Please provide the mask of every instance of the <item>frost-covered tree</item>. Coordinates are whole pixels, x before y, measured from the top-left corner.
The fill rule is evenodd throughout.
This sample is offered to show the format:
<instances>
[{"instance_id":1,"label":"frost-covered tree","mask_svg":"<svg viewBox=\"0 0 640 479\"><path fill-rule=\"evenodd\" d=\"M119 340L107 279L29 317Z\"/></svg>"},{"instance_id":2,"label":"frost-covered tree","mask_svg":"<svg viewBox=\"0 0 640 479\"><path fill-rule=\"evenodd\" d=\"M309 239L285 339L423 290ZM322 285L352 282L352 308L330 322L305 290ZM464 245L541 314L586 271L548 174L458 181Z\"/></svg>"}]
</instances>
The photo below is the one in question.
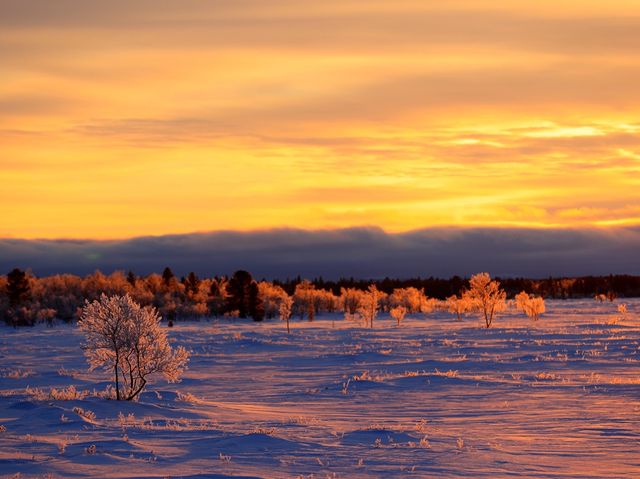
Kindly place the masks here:
<instances>
[{"instance_id":1,"label":"frost-covered tree","mask_svg":"<svg viewBox=\"0 0 640 479\"><path fill-rule=\"evenodd\" d=\"M389 300L391 306L404 306L409 313L415 313L422 312L423 306L427 300L424 289L418 289L414 287L409 287L405 288L400 288L394 289L392 294L390 295Z\"/></svg>"},{"instance_id":2,"label":"frost-covered tree","mask_svg":"<svg viewBox=\"0 0 640 479\"><path fill-rule=\"evenodd\" d=\"M539 319L540 315L545 312L545 306L544 299L540 297L531 296L524 291L523 291L515 296L516 308L524 313L535 321Z\"/></svg>"},{"instance_id":3,"label":"frost-covered tree","mask_svg":"<svg viewBox=\"0 0 640 479\"><path fill-rule=\"evenodd\" d=\"M220 278L213 278L210 283L207 298L208 313L216 317L223 314L227 295L227 287L228 281L224 276Z\"/></svg>"},{"instance_id":4,"label":"frost-covered tree","mask_svg":"<svg viewBox=\"0 0 640 479\"><path fill-rule=\"evenodd\" d=\"M98 300L85 303L78 325L85 336L83 348L92 371L100 367L113 374L117 399L133 400L140 394L152 375L160 374L171 383L177 381L184 370L188 361L188 352L182 347L172 348L169 343L165 331L160 325L160 317L156 309L151 307L143 308L128 295L107 297L104 293Z\"/></svg>"},{"instance_id":5,"label":"frost-covered tree","mask_svg":"<svg viewBox=\"0 0 640 479\"><path fill-rule=\"evenodd\" d=\"M491 327L495 314L505 310L506 308L506 292L500 288L500 283L491 279L489 273L483 272L472 276L470 280L470 288L463 295L470 304L473 310L480 313L484 319L487 328Z\"/></svg>"},{"instance_id":6,"label":"frost-covered tree","mask_svg":"<svg viewBox=\"0 0 640 479\"><path fill-rule=\"evenodd\" d=\"M342 305L343 310L345 314L345 318L350 318L357 313L357 310L362 298L364 292L358 289L354 288L344 288L344 287L340 289L340 301Z\"/></svg>"},{"instance_id":7,"label":"frost-covered tree","mask_svg":"<svg viewBox=\"0 0 640 479\"><path fill-rule=\"evenodd\" d=\"M285 296L282 297L279 306L279 315L281 320L286 321L287 331L290 335L290 319L292 312L293 298L285 293Z\"/></svg>"},{"instance_id":8,"label":"frost-covered tree","mask_svg":"<svg viewBox=\"0 0 640 479\"><path fill-rule=\"evenodd\" d=\"M392 318L394 318L397 322L397 326L400 326L401 321L403 320L407 312L407 308L403 306L397 306L392 308L391 308L389 312Z\"/></svg>"},{"instance_id":9,"label":"frost-covered tree","mask_svg":"<svg viewBox=\"0 0 640 479\"><path fill-rule=\"evenodd\" d=\"M316 308L315 307L315 286L309 280L304 280L297 285L293 296L295 305L301 318L303 318L305 313L307 314L309 322L314 320Z\"/></svg>"},{"instance_id":10,"label":"frost-covered tree","mask_svg":"<svg viewBox=\"0 0 640 479\"><path fill-rule=\"evenodd\" d=\"M266 281L262 281L258 283L258 288L260 299L262 302L266 318L275 318L279 313L279 308L284 298L288 296L284 289L282 287Z\"/></svg>"},{"instance_id":11,"label":"frost-covered tree","mask_svg":"<svg viewBox=\"0 0 640 479\"><path fill-rule=\"evenodd\" d=\"M365 324L369 324L370 328L373 328L373 323L378 314L379 306L380 293L374 284L369 286L367 291L363 293L360 303L357 310L357 314Z\"/></svg>"},{"instance_id":12,"label":"frost-covered tree","mask_svg":"<svg viewBox=\"0 0 640 479\"><path fill-rule=\"evenodd\" d=\"M454 294L446 299L446 305L448 313L456 314L458 322L462 320L462 316L470 310L472 306L469 301L464 295L459 297Z\"/></svg>"},{"instance_id":13,"label":"frost-covered tree","mask_svg":"<svg viewBox=\"0 0 640 479\"><path fill-rule=\"evenodd\" d=\"M321 289L315 290L314 299L314 304L317 312L322 311L329 312L333 312L340 308L340 302L338 297L334 295L332 291Z\"/></svg>"}]
</instances>

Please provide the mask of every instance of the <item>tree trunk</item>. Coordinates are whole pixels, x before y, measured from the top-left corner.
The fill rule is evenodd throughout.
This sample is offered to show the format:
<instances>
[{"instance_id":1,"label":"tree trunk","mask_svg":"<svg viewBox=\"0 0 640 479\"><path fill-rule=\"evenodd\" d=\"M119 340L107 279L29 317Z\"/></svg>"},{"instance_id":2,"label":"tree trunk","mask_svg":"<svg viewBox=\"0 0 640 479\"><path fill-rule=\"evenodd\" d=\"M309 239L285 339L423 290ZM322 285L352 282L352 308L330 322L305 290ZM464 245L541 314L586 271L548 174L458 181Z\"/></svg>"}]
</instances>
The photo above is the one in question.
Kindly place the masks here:
<instances>
[{"instance_id":1,"label":"tree trunk","mask_svg":"<svg viewBox=\"0 0 640 479\"><path fill-rule=\"evenodd\" d=\"M130 401L136 398L138 394L142 391L146 384L146 382L145 378L140 378L141 381L140 386L127 397L126 400Z\"/></svg>"},{"instance_id":2,"label":"tree trunk","mask_svg":"<svg viewBox=\"0 0 640 479\"><path fill-rule=\"evenodd\" d=\"M116 364L114 367L115 382L116 392L116 398L117 400L121 400L119 386L119 378L117 362L116 360Z\"/></svg>"}]
</instances>

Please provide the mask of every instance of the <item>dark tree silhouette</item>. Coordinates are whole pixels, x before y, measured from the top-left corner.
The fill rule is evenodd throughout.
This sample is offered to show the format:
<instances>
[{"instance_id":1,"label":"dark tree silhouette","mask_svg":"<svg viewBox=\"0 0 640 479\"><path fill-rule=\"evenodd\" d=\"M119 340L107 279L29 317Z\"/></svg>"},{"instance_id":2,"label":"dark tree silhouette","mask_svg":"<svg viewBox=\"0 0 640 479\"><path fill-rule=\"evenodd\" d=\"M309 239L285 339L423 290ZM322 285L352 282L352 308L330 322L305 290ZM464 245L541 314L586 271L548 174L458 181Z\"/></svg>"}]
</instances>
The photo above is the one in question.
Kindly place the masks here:
<instances>
[{"instance_id":1,"label":"dark tree silhouette","mask_svg":"<svg viewBox=\"0 0 640 479\"><path fill-rule=\"evenodd\" d=\"M209 313L216 317L217 317L224 312L227 294L227 286L228 282L225 277L214 277L211 282L208 295L207 302Z\"/></svg>"},{"instance_id":2,"label":"dark tree silhouette","mask_svg":"<svg viewBox=\"0 0 640 479\"><path fill-rule=\"evenodd\" d=\"M136 276L131 269L128 273L127 278L127 282L133 286L137 285L136 284Z\"/></svg>"},{"instance_id":3,"label":"dark tree silhouette","mask_svg":"<svg viewBox=\"0 0 640 479\"><path fill-rule=\"evenodd\" d=\"M257 282L253 281L249 286L248 297L249 315L256 321L262 321L265 316L264 306L262 301L259 295L259 290Z\"/></svg>"},{"instance_id":4,"label":"dark tree silhouette","mask_svg":"<svg viewBox=\"0 0 640 479\"><path fill-rule=\"evenodd\" d=\"M200 280L194 272L190 272L183 282L185 289L186 294L196 295L199 289Z\"/></svg>"},{"instance_id":5,"label":"dark tree silhouette","mask_svg":"<svg viewBox=\"0 0 640 479\"><path fill-rule=\"evenodd\" d=\"M163 271L162 275L162 279L165 286L168 287L170 286L172 282L175 278L175 276L171 269L167 266Z\"/></svg>"},{"instance_id":6,"label":"dark tree silhouette","mask_svg":"<svg viewBox=\"0 0 640 479\"><path fill-rule=\"evenodd\" d=\"M31 292L27 274L23 271L17 268L15 268L7 274L7 293L9 300L10 306L14 307L23 304L29 300L31 295Z\"/></svg>"},{"instance_id":7,"label":"dark tree silhouette","mask_svg":"<svg viewBox=\"0 0 640 479\"><path fill-rule=\"evenodd\" d=\"M226 310L228 312L237 311L239 317L243 318L250 317L257 321L261 321L264 317L264 310L258 294L258 287L252 276L248 271L240 270L235 272L229 281L227 287Z\"/></svg>"}]
</instances>

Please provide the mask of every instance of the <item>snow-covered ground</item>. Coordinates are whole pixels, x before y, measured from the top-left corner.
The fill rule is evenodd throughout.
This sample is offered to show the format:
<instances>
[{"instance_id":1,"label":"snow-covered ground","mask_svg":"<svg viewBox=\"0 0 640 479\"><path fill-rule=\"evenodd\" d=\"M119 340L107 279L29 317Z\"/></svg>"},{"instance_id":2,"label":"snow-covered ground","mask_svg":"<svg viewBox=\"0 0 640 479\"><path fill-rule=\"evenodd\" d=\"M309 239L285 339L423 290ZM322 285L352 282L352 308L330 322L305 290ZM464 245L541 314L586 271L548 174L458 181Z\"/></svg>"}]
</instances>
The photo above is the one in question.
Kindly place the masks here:
<instances>
[{"instance_id":1,"label":"snow-covered ground","mask_svg":"<svg viewBox=\"0 0 640 479\"><path fill-rule=\"evenodd\" d=\"M488 478L611 478L640 478L640 301L628 300L629 318L616 324L616 304L583 301L547 302L548 312L537 324L514 312L498 317L493 328L486 331L474 317L460 323L446 313L406 319L400 327L383 315L370 330L328 315L311 323L295 321L291 336L277 319L259 323L227 320L178 323L170 332L171 340L192 350L189 368L180 384L152 383L138 402L116 402L92 394L76 400L49 399L49 391L75 386L77 391L104 391L109 377L87 371L76 327L64 325L17 330L0 326L0 477L66 477L199 478L250 477L272 478L459 477Z\"/></svg>"}]
</instances>

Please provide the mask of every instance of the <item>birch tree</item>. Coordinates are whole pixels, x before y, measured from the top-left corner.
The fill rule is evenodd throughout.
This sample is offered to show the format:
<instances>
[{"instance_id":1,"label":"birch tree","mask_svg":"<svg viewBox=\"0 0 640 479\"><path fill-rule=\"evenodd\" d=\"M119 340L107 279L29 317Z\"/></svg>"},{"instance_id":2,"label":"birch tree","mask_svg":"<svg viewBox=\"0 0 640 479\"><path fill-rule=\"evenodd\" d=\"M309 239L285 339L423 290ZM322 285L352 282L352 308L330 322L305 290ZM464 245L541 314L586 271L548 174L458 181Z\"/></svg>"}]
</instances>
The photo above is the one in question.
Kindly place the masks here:
<instances>
[{"instance_id":1,"label":"birch tree","mask_svg":"<svg viewBox=\"0 0 640 479\"><path fill-rule=\"evenodd\" d=\"M496 314L506 309L506 292L500 288L500 283L491 279L489 273L479 273L472 276L470 280L470 289L463 295L470 304L473 310L480 313L485 321L486 328L490 328Z\"/></svg>"},{"instance_id":2,"label":"birch tree","mask_svg":"<svg viewBox=\"0 0 640 479\"><path fill-rule=\"evenodd\" d=\"M178 381L188 362L188 352L182 347L172 348L167 339L166 332L160 325L160 316L155 308L143 308L128 295L107 297L103 293L99 299L85 303L78 325L85 336L83 348L91 370L102 368L113 375L117 400L134 400L144 389L151 375L160 374L169 382Z\"/></svg>"},{"instance_id":3,"label":"birch tree","mask_svg":"<svg viewBox=\"0 0 640 479\"><path fill-rule=\"evenodd\" d=\"M367 291L363 293L357 311L358 315L366 325L368 323L371 329L373 327L373 323L378 314L380 294L375 285L371 284Z\"/></svg>"}]
</instances>

